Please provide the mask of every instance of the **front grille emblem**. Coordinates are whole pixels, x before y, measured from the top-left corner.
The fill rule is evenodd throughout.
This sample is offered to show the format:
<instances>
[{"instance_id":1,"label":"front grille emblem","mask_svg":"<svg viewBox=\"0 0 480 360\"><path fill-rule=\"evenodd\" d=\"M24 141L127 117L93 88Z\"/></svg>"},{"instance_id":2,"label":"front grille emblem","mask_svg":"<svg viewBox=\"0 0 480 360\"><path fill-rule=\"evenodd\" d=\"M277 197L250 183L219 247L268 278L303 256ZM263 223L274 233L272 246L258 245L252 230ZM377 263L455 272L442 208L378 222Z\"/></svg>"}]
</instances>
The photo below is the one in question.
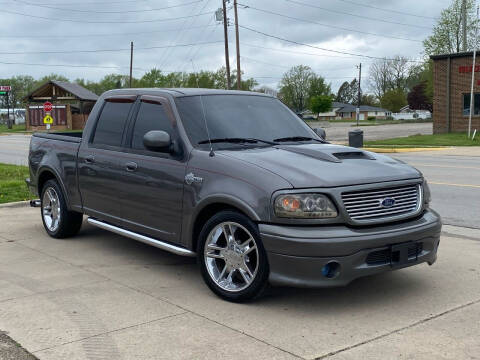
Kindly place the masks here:
<instances>
[{"instance_id":1,"label":"front grille emblem","mask_svg":"<svg viewBox=\"0 0 480 360\"><path fill-rule=\"evenodd\" d=\"M394 206L396 201L395 200L395 199L390 197L386 197L380 201L380 205L384 208L390 208Z\"/></svg>"}]
</instances>

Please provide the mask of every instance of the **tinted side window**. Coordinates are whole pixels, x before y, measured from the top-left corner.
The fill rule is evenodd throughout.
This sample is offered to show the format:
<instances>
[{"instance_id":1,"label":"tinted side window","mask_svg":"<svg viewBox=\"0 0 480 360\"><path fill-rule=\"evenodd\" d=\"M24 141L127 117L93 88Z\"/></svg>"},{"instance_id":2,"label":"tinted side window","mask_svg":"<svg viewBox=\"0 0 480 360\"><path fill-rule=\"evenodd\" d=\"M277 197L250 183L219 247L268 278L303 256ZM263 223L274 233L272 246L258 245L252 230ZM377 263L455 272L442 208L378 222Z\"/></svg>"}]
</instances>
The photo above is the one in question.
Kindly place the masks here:
<instances>
[{"instance_id":1,"label":"tinted side window","mask_svg":"<svg viewBox=\"0 0 480 360\"><path fill-rule=\"evenodd\" d=\"M166 112L165 106L155 103L142 102L139 109L133 132L132 143L132 149L145 149L143 142L143 138L146 133L152 130L159 130L167 132L172 136L173 134L173 126L171 121Z\"/></svg>"},{"instance_id":2,"label":"tinted side window","mask_svg":"<svg viewBox=\"0 0 480 360\"><path fill-rule=\"evenodd\" d=\"M113 146L121 146L123 132L128 118L129 112L133 104L132 102L106 102L104 106L96 127L93 143L97 144Z\"/></svg>"}]
</instances>

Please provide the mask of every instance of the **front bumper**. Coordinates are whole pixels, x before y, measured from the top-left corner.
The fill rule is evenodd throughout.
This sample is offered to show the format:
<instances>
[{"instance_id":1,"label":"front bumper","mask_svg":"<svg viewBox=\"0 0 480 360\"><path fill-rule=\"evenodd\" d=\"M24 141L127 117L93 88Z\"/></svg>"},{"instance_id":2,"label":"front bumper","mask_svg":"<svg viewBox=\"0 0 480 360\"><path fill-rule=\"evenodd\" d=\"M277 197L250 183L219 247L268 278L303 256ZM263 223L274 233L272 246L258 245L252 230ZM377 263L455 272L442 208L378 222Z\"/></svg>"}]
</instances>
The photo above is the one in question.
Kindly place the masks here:
<instances>
[{"instance_id":1,"label":"front bumper","mask_svg":"<svg viewBox=\"0 0 480 360\"><path fill-rule=\"evenodd\" d=\"M356 278L425 262L432 264L436 261L436 255L440 239L441 225L440 216L432 210L427 210L418 218L400 223L356 228L352 228L345 226L291 226L264 224L259 225L262 240L267 253L270 269L270 275L269 280L272 285L283 285L301 287L326 287L346 285ZM392 254L398 244L410 244L404 248L418 246L418 250L408 256L408 261L398 263ZM334 277L328 278L321 273L325 265L333 262L339 265L338 272Z\"/></svg>"}]
</instances>

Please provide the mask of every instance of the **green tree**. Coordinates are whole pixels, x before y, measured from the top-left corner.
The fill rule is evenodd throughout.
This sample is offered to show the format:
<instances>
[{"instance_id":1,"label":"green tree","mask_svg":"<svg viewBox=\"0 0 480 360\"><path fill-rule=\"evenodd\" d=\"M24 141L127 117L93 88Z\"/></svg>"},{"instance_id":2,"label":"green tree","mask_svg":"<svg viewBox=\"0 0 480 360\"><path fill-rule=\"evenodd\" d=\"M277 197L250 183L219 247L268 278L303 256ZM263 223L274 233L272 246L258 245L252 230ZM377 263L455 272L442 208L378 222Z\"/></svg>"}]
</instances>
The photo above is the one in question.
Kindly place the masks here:
<instances>
[{"instance_id":1,"label":"green tree","mask_svg":"<svg viewBox=\"0 0 480 360\"><path fill-rule=\"evenodd\" d=\"M405 92L402 89L398 88L396 89L389 90L381 97L380 102L382 107L391 111L392 112L399 112L401 108L407 105L407 101Z\"/></svg>"},{"instance_id":2,"label":"green tree","mask_svg":"<svg viewBox=\"0 0 480 360\"><path fill-rule=\"evenodd\" d=\"M361 104L363 105L374 106L378 106L379 104L379 103L376 97L372 94L362 94L361 99Z\"/></svg>"},{"instance_id":3,"label":"green tree","mask_svg":"<svg viewBox=\"0 0 480 360\"><path fill-rule=\"evenodd\" d=\"M315 74L311 77L310 81L308 94L309 100L310 102L313 97L315 97L321 95L326 95L330 96L331 92L331 84L327 84L324 78Z\"/></svg>"},{"instance_id":4,"label":"green tree","mask_svg":"<svg viewBox=\"0 0 480 360\"><path fill-rule=\"evenodd\" d=\"M462 0L453 0L452 4L447 8L442 11L439 19L433 29L433 34L423 41L424 52L427 56L447 53L457 53L462 51L463 36L462 21ZM473 50L476 44L475 33L475 29L477 21L475 13L475 0L466 0L467 12L467 51Z\"/></svg>"},{"instance_id":5,"label":"green tree","mask_svg":"<svg viewBox=\"0 0 480 360\"><path fill-rule=\"evenodd\" d=\"M351 104L355 104L357 103L358 93L358 82L356 78L350 82L346 81L342 84L338 90L335 100L338 102Z\"/></svg>"},{"instance_id":6,"label":"green tree","mask_svg":"<svg viewBox=\"0 0 480 360\"><path fill-rule=\"evenodd\" d=\"M12 87L12 89L9 95L9 104L10 108L15 108L24 107L26 104L23 98L30 93L34 89L36 82L34 78L28 75L19 75L8 79L0 79L0 84L8 85ZM6 97L1 97L0 100L1 107L6 107Z\"/></svg>"},{"instance_id":7,"label":"green tree","mask_svg":"<svg viewBox=\"0 0 480 360\"><path fill-rule=\"evenodd\" d=\"M332 108L332 98L328 95L317 95L310 98L310 110L318 116L321 113L327 112L331 110Z\"/></svg>"}]
</instances>

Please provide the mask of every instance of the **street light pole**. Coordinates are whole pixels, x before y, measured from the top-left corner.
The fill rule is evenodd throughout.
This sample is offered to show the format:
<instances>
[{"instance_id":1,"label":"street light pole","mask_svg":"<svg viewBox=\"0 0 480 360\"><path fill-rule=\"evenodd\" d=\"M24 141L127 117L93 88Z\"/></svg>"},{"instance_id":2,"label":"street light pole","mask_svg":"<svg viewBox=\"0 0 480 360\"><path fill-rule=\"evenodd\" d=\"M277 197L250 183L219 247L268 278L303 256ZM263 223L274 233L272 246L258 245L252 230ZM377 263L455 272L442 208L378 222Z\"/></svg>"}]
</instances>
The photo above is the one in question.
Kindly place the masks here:
<instances>
[{"instance_id":1,"label":"street light pole","mask_svg":"<svg viewBox=\"0 0 480 360\"><path fill-rule=\"evenodd\" d=\"M132 88L132 75L133 59L133 40L131 43L131 49L130 66L129 83L129 87Z\"/></svg>"}]
</instances>

